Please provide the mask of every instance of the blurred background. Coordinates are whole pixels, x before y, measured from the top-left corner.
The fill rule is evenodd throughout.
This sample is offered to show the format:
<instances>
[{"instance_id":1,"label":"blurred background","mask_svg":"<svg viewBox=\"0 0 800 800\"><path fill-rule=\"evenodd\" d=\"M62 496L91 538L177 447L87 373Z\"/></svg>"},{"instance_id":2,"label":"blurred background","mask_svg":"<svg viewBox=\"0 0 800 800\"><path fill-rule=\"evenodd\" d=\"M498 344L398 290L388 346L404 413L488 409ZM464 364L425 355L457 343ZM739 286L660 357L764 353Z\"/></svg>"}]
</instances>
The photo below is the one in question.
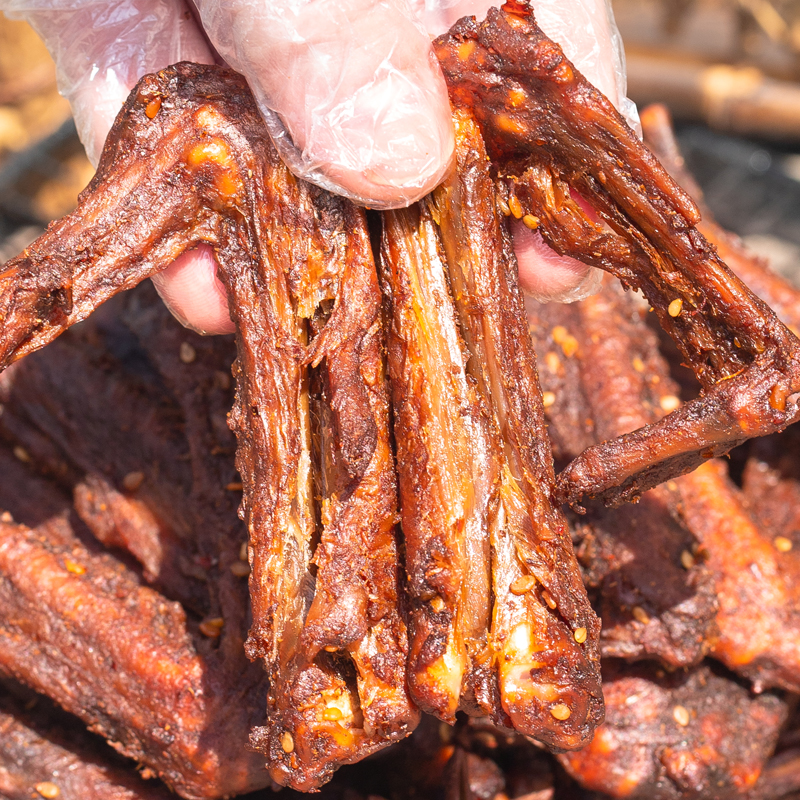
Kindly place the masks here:
<instances>
[{"instance_id":1,"label":"blurred background","mask_svg":"<svg viewBox=\"0 0 800 800\"><path fill-rule=\"evenodd\" d=\"M774 269L793 279L800 277L800 0L613 0L614 11L626 45L630 95L641 107L652 102L665 102L676 120L679 142L687 163L705 194L706 202L723 226L741 235L751 249L769 258ZM93 174L76 137L67 104L56 92L54 68L44 47L26 24L0 17L0 263L20 251L49 220L68 212Z\"/></svg>"}]
</instances>

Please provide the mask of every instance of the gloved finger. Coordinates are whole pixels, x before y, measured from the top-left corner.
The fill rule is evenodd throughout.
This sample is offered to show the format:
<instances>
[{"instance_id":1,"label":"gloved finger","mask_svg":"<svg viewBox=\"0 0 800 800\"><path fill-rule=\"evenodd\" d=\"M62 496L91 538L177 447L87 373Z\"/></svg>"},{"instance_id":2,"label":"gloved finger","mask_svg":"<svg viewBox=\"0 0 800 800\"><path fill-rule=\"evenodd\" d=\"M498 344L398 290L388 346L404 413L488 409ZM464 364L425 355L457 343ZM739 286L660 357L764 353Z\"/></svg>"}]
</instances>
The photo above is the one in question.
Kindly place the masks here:
<instances>
[{"instance_id":1,"label":"gloved finger","mask_svg":"<svg viewBox=\"0 0 800 800\"><path fill-rule=\"evenodd\" d=\"M43 38L56 63L60 91L70 102L81 139L91 162L96 165L107 133L130 91L142 75L156 71L180 60L213 63L212 54L194 18L182 0L35 0L0 0L0 8L9 15L26 19Z\"/></svg>"},{"instance_id":2,"label":"gloved finger","mask_svg":"<svg viewBox=\"0 0 800 800\"><path fill-rule=\"evenodd\" d=\"M296 174L374 208L402 207L429 192L444 176L453 152L453 132L446 87L426 33L414 17L406 0L311 0L302 3L289 0L196 0L204 28L217 51L234 68L246 75L282 158Z\"/></svg>"},{"instance_id":3,"label":"gloved finger","mask_svg":"<svg viewBox=\"0 0 800 800\"><path fill-rule=\"evenodd\" d=\"M560 44L567 56L585 77L611 100L623 114L634 129L639 129L638 115L634 104L627 99L624 54L609 2L605 0L536 0L534 11L537 22L549 37ZM518 260L520 284L527 293L542 301L574 301L589 296L600 288L600 273L572 258L560 256L547 246L539 233L531 231L518 221L512 219L511 224L515 252ZM474 15L480 19L484 17L489 7L496 4L488 0L416 0L425 4L424 19L432 34L442 33L463 15ZM577 202L582 203L581 197L574 197Z\"/></svg>"},{"instance_id":4,"label":"gloved finger","mask_svg":"<svg viewBox=\"0 0 800 800\"><path fill-rule=\"evenodd\" d=\"M196 249L183 254L165 270L152 278L154 284L160 296L172 313L184 326L203 334L220 334L233 333L236 328L230 318L227 294L224 286L217 276L218 267L210 247L202 245Z\"/></svg>"},{"instance_id":5,"label":"gloved finger","mask_svg":"<svg viewBox=\"0 0 800 800\"><path fill-rule=\"evenodd\" d=\"M587 266L574 258L560 255L547 245L538 231L532 231L515 220L511 225L513 245L518 264L520 286L528 295L542 302L556 301L563 302L572 302L583 299L599 291L601 285L602 273L598 270Z\"/></svg>"},{"instance_id":6,"label":"gloved finger","mask_svg":"<svg viewBox=\"0 0 800 800\"><path fill-rule=\"evenodd\" d=\"M625 96L627 87L624 54L621 37L615 23L610 0L537 0L533 6L537 23L549 37L560 44L566 55L585 77L611 100L635 130L640 128L635 105ZM473 15L481 20L492 5L499 6L503 0L413 0L431 35L435 36L447 31L460 17Z\"/></svg>"}]
</instances>

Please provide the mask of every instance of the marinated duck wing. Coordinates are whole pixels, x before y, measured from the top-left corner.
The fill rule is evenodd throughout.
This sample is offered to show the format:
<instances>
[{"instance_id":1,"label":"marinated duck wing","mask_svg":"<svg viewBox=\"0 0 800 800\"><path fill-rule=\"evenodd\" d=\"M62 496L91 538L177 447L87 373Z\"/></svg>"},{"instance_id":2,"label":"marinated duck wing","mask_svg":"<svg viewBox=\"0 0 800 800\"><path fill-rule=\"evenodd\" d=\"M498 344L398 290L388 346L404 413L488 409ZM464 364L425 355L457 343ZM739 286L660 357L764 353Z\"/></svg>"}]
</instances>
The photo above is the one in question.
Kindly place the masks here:
<instances>
[{"instance_id":1,"label":"marinated duck wing","mask_svg":"<svg viewBox=\"0 0 800 800\"><path fill-rule=\"evenodd\" d=\"M0 361L3 365L43 345L115 293L132 286L168 264L179 253L204 241L215 248L238 328L237 393L231 423L239 441L237 464L244 488L243 510L250 538L252 622L247 653L263 660L270 678L270 729L257 731L254 742L265 749L275 779L306 790L328 779L333 769L409 733L418 720L405 689L406 639L397 601L396 497L389 441L387 402L381 363L380 297L363 214L348 203L295 180L277 158L244 81L229 71L183 64L142 80L118 118L96 176L76 210L5 267L0 282ZM327 463L317 523L312 409L309 394L312 362L318 365L325 384L321 459ZM326 312L330 317L309 343L313 317Z\"/></svg>"},{"instance_id":2,"label":"marinated duck wing","mask_svg":"<svg viewBox=\"0 0 800 800\"><path fill-rule=\"evenodd\" d=\"M0 671L49 696L109 740L122 753L145 764L185 798L217 797L265 785L262 759L241 747L250 728L260 720L264 689L262 676L240 672L240 683L231 684L214 650L200 653L183 609L153 590L139 585L134 575L113 558L89 551L75 536L66 520L59 525L45 523L34 529L11 522L0 522Z\"/></svg>"},{"instance_id":3,"label":"marinated duck wing","mask_svg":"<svg viewBox=\"0 0 800 800\"><path fill-rule=\"evenodd\" d=\"M800 525L800 464L797 457L800 429L796 424L783 434L757 439L750 444L740 490L729 480L727 464L715 461L678 480L687 521L700 541L707 565L715 575L720 607L717 617L718 633L712 653L730 668L751 679L757 687L782 687L796 692L800 686L800 651L796 645L800 637L799 562L795 542ZM765 262L747 251L738 238L724 230L707 214L698 226L738 275L745 279L791 329L800 328L800 291L770 271ZM645 138L671 173L698 201L703 199L685 168L665 109L655 106L644 110L642 117Z\"/></svg>"},{"instance_id":4,"label":"marinated duck wing","mask_svg":"<svg viewBox=\"0 0 800 800\"><path fill-rule=\"evenodd\" d=\"M471 108L484 135L489 155L499 166L509 211L537 228L555 250L611 272L628 286L641 291L654 309L662 326L674 339L701 384L704 395L651 425L588 449L559 475L557 498L575 504L586 494L616 505L729 449L747 439L782 429L799 417L800 343L719 259L714 249L696 229L700 213L602 95L573 68L560 49L537 27L528 4L511 0L500 10L491 8L484 22L465 17L435 43L455 107ZM600 217L590 218L572 192L585 199Z\"/></svg>"},{"instance_id":5,"label":"marinated duck wing","mask_svg":"<svg viewBox=\"0 0 800 800\"><path fill-rule=\"evenodd\" d=\"M554 480L533 353L505 220L499 215L493 179L478 128L467 112L456 114L456 169L424 205L384 215L381 271L389 318L389 371L393 390L401 504L412 604L409 672L413 695L422 708L451 721L458 706L559 748L582 747L602 717L597 648L598 622L587 601L565 520L550 499Z\"/></svg>"},{"instance_id":6,"label":"marinated duck wing","mask_svg":"<svg viewBox=\"0 0 800 800\"><path fill-rule=\"evenodd\" d=\"M274 780L306 791L328 780L336 766L355 761L411 732L420 718L406 688L407 633L400 606L397 540L397 490L389 432L389 405L383 356L382 303L363 213L347 206L337 233L340 272L335 283L335 304L328 314L321 308L311 320L312 341L306 360L313 365L307 410L312 436L313 491L320 500L320 529L308 570L314 568L313 584L305 588L307 608L286 608L286 628L274 640L272 657L258 634L250 633L248 653L275 660L271 675L267 726L255 730L251 743L267 754ZM278 563L263 568L261 591L276 593ZM254 566L259 563L259 541L251 539ZM246 475L241 455L237 456L241 474ZM255 618L255 603L264 601L253 591ZM279 595L272 594L274 604L279 604ZM260 619L269 619L269 608ZM256 472L250 480L262 480Z\"/></svg>"},{"instance_id":7,"label":"marinated duck wing","mask_svg":"<svg viewBox=\"0 0 800 800\"><path fill-rule=\"evenodd\" d=\"M774 530L763 526L753 516L741 491L728 479L727 464L715 459L680 481L688 523L699 539L707 566L715 576L719 606L717 625L719 630L711 654L731 669L751 680L757 689L778 687L797 692L800 688L800 554L777 539Z\"/></svg>"}]
</instances>

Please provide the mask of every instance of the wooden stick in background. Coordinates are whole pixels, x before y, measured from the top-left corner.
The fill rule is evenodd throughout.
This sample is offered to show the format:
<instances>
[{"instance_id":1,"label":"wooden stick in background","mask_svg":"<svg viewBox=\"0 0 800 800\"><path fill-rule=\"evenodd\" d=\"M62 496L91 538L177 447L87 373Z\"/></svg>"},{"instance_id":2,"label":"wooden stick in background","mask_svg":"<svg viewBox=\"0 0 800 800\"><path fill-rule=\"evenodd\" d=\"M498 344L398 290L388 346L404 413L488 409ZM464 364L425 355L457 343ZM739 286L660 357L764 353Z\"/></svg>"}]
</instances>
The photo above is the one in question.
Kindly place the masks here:
<instances>
[{"instance_id":1,"label":"wooden stick in background","mask_svg":"<svg viewBox=\"0 0 800 800\"><path fill-rule=\"evenodd\" d=\"M655 102L665 103L678 119L701 121L720 131L787 141L800 141L800 84L771 78L755 67L740 67L723 64L709 64L674 54L658 53L629 49L627 56L629 96L641 106Z\"/></svg>"}]
</instances>

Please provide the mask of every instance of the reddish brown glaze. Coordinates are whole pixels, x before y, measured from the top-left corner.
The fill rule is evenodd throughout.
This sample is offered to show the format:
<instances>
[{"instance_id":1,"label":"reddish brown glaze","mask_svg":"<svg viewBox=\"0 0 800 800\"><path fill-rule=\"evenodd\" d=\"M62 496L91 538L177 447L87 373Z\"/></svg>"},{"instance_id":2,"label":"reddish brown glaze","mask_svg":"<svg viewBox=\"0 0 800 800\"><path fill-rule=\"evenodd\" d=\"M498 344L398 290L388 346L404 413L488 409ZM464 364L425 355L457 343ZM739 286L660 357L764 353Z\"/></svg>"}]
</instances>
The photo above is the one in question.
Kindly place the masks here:
<instances>
[{"instance_id":1,"label":"reddish brown glaze","mask_svg":"<svg viewBox=\"0 0 800 800\"><path fill-rule=\"evenodd\" d=\"M691 469L747 439L784 428L800 415L800 343L731 272L696 228L700 216L695 206L632 132L609 102L574 69L559 47L541 32L527 3L509 2L501 9L490 9L484 22L465 17L435 43L455 107L472 108L507 189L506 204L519 217L527 215L557 251L605 269L644 294L694 370L705 394L657 422L585 451L559 476L558 497L575 504L584 493L614 504L639 495L644 490ZM572 189L584 197L601 217L591 220L571 194Z\"/></svg>"},{"instance_id":2,"label":"reddish brown glaze","mask_svg":"<svg viewBox=\"0 0 800 800\"><path fill-rule=\"evenodd\" d=\"M670 675L647 665L632 667L609 662L604 668L604 689L608 717L590 745L582 751L561 756L560 761L570 773L586 787L614 797L648 800L724 800L741 796L754 787L773 748L786 715L786 705L774 695L751 696L749 692L731 679L716 674L709 667L701 666L688 674L677 672Z\"/></svg>"}]
</instances>

